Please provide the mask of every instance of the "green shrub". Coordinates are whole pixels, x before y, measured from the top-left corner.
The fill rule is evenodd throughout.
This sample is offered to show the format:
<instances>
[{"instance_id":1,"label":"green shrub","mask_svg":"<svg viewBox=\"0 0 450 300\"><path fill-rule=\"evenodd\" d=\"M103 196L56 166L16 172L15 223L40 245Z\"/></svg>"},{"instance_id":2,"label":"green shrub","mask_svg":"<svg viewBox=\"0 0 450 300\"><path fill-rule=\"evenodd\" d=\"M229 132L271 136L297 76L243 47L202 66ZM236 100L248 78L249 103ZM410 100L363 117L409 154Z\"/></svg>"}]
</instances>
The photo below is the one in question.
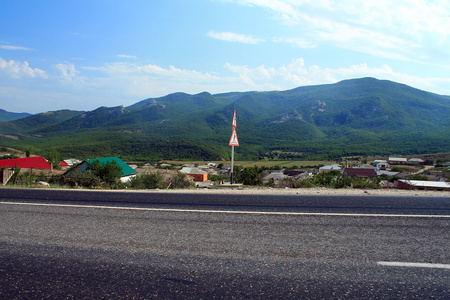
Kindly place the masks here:
<instances>
[{"instance_id":1,"label":"green shrub","mask_svg":"<svg viewBox=\"0 0 450 300\"><path fill-rule=\"evenodd\" d=\"M234 181L238 183L241 183L245 185L262 186L263 184L263 175L262 171L265 169L261 168L258 168L258 166L253 166L255 167L247 168L237 167L235 168L235 172Z\"/></svg>"},{"instance_id":2,"label":"green shrub","mask_svg":"<svg viewBox=\"0 0 450 300\"><path fill-rule=\"evenodd\" d=\"M122 167L115 161L109 161L103 164L101 164L99 160L95 160L91 163L88 163L89 169L91 169L94 175L99 178L103 181L112 185L113 183L117 183L121 177L122 175Z\"/></svg>"},{"instance_id":3,"label":"green shrub","mask_svg":"<svg viewBox=\"0 0 450 300\"><path fill-rule=\"evenodd\" d=\"M177 173L174 177L168 188L174 189L187 188L194 187L194 183L188 180L187 175L183 173L179 172L177 172Z\"/></svg>"},{"instance_id":4,"label":"green shrub","mask_svg":"<svg viewBox=\"0 0 450 300\"><path fill-rule=\"evenodd\" d=\"M159 171L158 172L150 173L137 176L131 179L129 183L129 186L134 189L150 189L163 188L164 184L163 177Z\"/></svg>"}]
</instances>

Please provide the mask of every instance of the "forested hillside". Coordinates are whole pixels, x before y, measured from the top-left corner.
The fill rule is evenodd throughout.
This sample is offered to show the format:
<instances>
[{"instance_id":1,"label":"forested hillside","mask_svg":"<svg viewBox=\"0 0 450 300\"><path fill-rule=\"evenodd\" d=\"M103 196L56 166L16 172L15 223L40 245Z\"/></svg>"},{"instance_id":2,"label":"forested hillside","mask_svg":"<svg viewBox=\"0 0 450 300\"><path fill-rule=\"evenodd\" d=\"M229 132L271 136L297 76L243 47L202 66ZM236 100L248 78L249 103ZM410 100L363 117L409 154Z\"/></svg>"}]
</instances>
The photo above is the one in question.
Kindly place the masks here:
<instances>
[{"instance_id":1,"label":"forested hillside","mask_svg":"<svg viewBox=\"0 0 450 300\"><path fill-rule=\"evenodd\" d=\"M31 145L37 152L59 151L63 156L85 158L112 155L138 160L183 159L229 159L230 153L228 143L231 133L231 121L235 108L237 112L239 146L236 151L241 159L293 158L298 159L334 159L342 156L357 155L371 155L412 154L446 152L450 150L450 97L426 92L398 83L370 78L343 81L335 84L301 87L286 91L231 93L212 95L206 92L195 95L177 93L158 98L146 99L128 107L101 107L89 112L61 111L35 115L13 121L0 123L0 134L18 139L2 138L3 145L23 149Z\"/></svg>"}]
</instances>

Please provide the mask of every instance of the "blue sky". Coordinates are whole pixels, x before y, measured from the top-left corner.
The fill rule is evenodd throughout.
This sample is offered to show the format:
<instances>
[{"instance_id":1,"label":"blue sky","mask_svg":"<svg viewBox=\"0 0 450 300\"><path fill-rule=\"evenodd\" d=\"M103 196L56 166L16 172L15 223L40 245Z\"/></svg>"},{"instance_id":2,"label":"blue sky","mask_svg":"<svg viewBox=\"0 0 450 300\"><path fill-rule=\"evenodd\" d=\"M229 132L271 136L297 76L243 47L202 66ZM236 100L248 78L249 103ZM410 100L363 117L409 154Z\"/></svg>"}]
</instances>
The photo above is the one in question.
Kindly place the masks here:
<instances>
[{"instance_id":1,"label":"blue sky","mask_svg":"<svg viewBox=\"0 0 450 300\"><path fill-rule=\"evenodd\" d=\"M0 1L0 108L8 111L36 113L61 109L90 110L103 106L131 105L143 99L163 96L174 92L199 93L205 91L211 92L286 90L300 86L333 83L346 79L369 76L403 83L434 93L450 95L450 2L446 0L366 0L171 0L132 0L128 1L100 0Z\"/></svg>"}]
</instances>

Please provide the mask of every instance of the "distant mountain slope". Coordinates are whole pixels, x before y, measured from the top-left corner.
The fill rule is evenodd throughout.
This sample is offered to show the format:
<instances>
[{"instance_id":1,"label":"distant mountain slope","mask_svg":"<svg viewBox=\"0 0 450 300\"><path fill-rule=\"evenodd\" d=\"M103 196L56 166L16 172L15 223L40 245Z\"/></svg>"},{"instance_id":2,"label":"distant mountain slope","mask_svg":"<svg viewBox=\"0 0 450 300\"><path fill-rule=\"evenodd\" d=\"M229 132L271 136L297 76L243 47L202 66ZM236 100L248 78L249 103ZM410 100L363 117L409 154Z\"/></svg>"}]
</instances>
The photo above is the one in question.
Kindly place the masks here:
<instances>
[{"instance_id":1,"label":"distant mountain slope","mask_svg":"<svg viewBox=\"0 0 450 300\"><path fill-rule=\"evenodd\" d=\"M284 143L287 147L289 139L294 143L303 140L311 140L325 138L332 140L341 140L347 138L351 144L355 144L362 136L377 138L384 140L410 133L424 134L428 133L432 135L438 133L446 140L444 132L448 132L450 125L450 97L442 96L426 92L397 83L369 78L342 81L336 84L301 87L287 91L248 94L241 97L232 104L217 112L211 120L223 120L221 127L227 121L224 117L232 114L233 109L237 110L242 128L250 129L247 138L252 139L269 141L274 144Z\"/></svg>"},{"instance_id":2,"label":"distant mountain slope","mask_svg":"<svg viewBox=\"0 0 450 300\"><path fill-rule=\"evenodd\" d=\"M18 119L24 118L31 115L32 114L26 113L19 113L9 112L2 109L0 109L0 121L12 121Z\"/></svg>"},{"instance_id":3,"label":"distant mountain slope","mask_svg":"<svg viewBox=\"0 0 450 300\"><path fill-rule=\"evenodd\" d=\"M444 152L450 150L450 97L426 92L399 83L371 78L363 78L344 81L334 84L301 87L285 91L229 93L212 95L206 92L194 95L182 93L171 94L164 97L147 99L127 107L103 107L87 112L60 111L37 115L7 123L3 131L14 130L23 137L14 146L28 144L45 149L55 147L54 143L50 146L49 141L62 140L67 144L57 146L61 153L81 156L98 151L107 155L119 155L132 159L157 159L167 158L184 159L205 158L228 159L231 118L236 108L238 124L237 131L240 143L238 150L242 159L261 159L273 157L273 153L285 153L285 158L327 158L332 159L347 155L357 155L402 153L407 154Z\"/></svg>"},{"instance_id":4,"label":"distant mountain slope","mask_svg":"<svg viewBox=\"0 0 450 300\"><path fill-rule=\"evenodd\" d=\"M78 111L66 110L60 110L58 111L51 111L37 114L13 121L12 122L18 129L22 133L26 133L35 132L51 126L58 124L81 114L82 112Z\"/></svg>"}]
</instances>

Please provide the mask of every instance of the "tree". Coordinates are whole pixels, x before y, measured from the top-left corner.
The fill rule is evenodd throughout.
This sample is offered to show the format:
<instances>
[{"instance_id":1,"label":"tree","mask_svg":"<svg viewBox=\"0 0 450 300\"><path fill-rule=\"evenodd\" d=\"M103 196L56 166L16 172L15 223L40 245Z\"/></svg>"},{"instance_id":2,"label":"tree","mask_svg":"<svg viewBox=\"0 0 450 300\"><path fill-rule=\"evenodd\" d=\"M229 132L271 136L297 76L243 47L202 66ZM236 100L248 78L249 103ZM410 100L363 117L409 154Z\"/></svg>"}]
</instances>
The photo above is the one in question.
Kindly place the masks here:
<instances>
[{"instance_id":1,"label":"tree","mask_svg":"<svg viewBox=\"0 0 450 300\"><path fill-rule=\"evenodd\" d=\"M27 146L26 153L26 157L30 157L31 155L32 148L30 145L28 148Z\"/></svg>"},{"instance_id":2,"label":"tree","mask_svg":"<svg viewBox=\"0 0 450 300\"><path fill-rule=\"evenodd\" d=\"M263 185L263 172L262 174L263 169L258 168L258 166L255 166L250 168L246 168L236 167L236 182L240 182L245 185Z\"/></svg>"},{"instance_id":3,"label":"tree","mask_svg":"<svg viewBox=\"0 0 450 300\"><path fill-rule=\"evenodd\" d=\"M101 164L99 160L95 160L91 163L88 163L89 168L92 170L93 174L101 179L101 180L110 184L117 182L121 177L122 175L122 167L115 161L109 161L103 164Z\"/></svg>"},{"instance_id":4,"label":"tree","mask_svg":"<svg viewBox=\"0 0 450 300\"><path fill-rule=\"evenodd\" d=\"M53 150L49 152L48 157L48 161L51 165L52 163L53 168L60 168L61 156L59 152L55 150Z\"/></svg>"}]
</instances>

